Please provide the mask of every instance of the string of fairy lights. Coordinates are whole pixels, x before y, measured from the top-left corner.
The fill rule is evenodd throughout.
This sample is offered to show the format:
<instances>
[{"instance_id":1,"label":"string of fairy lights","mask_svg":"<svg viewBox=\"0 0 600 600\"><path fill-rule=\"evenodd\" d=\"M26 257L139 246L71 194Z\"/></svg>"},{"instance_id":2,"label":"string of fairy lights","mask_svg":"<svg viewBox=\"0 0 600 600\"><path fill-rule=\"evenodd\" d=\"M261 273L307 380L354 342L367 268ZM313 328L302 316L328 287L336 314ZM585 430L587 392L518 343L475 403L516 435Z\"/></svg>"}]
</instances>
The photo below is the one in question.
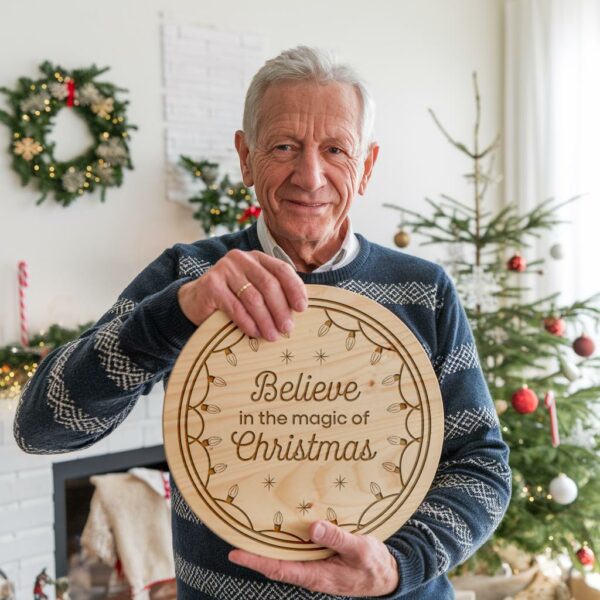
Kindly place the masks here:
<instances>
[{"instance_id":1,"label":"string of fairy lights","mask_svg":"<svg viewBox=\"0 0 600 600\"><path fill-rule=\"evenodd\" d=\"M27 382L32 378L42 360L53 350L78 337L94 323L90 322L73 328L66 328L59 324L54 324L34 335L30 335L27 317L26 292L29 285L29 278L27 265L26 261L19 261L17 270L18 274L19 320L20 340L0 347L0 400L13 400L18 398Z\"/></svg>"}]
</instances>

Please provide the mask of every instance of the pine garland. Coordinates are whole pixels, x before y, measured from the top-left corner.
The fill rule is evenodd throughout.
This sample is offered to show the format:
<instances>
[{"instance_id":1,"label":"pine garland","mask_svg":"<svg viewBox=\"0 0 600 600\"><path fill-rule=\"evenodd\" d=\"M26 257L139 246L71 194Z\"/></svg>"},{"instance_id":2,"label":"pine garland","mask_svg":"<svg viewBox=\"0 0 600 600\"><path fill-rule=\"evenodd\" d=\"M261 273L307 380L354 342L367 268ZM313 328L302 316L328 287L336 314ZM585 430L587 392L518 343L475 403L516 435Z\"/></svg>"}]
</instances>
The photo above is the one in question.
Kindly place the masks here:
<instances>
[{"instance_id":1,"label":"pine garland","mask_svg":"<svg viewBox=\"0 0 600 600\"><path fill-rule=\"evenodd\" d=\"M190 198L188 202L199 205L193 214L195 219L199 220L205 235L211 235L217 226L223 225L230 231L243 229L255 222L259 215L261 210L251 190L241 182L232 183L226 175L217 183L219 164L205 160L197 162L186 156L181 156L180 165L194 177L201 179L205 187L200 193Z\"/></svg>"},{"instance_id":2,"label":"pine garland","mask_svg":"<svg viewBox=\"0 0 600 600\"><path fill-rule=\"evenodd\" d=\"M53 324L45 331L39 333L31 338L29 347L25 348L19 344L11 344L0 348L0 399L10 399L18 396L28 379L32 377L39 364L48 353L70 341L78 338L81 334L92 326L94 322L89 322L73 329L65 328L57 324Z\"/></svg>"}]
</instances>

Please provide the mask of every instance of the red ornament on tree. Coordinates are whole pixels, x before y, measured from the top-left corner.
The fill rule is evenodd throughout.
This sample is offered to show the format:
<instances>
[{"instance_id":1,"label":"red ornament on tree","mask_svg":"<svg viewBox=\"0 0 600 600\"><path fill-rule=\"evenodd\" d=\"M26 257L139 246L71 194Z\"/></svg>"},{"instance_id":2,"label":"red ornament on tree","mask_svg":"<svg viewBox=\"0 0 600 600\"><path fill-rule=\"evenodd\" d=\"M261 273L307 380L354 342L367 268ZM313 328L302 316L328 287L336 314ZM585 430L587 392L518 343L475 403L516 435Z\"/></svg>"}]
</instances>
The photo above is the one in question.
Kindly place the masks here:
<instances>
[{"instance_id":1,"label":"red ornament on tree","mask_svg":"<svg viewBox=\"0 0 600 600\"><path fill-rule=\"evenodd\" d=\"M520 254L516 254L507 261L507 268L512 271L519 272L523 272L527 267L527 262Z\"/></svg>"},{"instance_id":2,"label":"red ornament on tree","mask_svg":"<svg viewBox=\"0 0 600 600\"><path fill-rule=\"evenodd\" d=\"M546 330L553 335L557 336L561 336L565 333L566 327L565 321L559 317L549 317L544 320L544 326Z\"/></svg>"},{"instance_id":3,"label":"red ornament on tree","mask_svg":"<svg viewBox=\"0 0 600 600\"><path fill-rule=\"evenodd\" d=\"M511 400L513 408L521 414L528 414L534 412L538 406L539 400L536 394L525 385L524 385L512 395Z\"/></svg>"},{"instance_id":4,"label":"red ornament on tree","mask_svg":"<svg viewBox=\"0 0 600 600\"><path fill-rule=\"evenodd\" d=\"M584 334L578 338L573 342L573 349L577 355L588 358L590 356L594 353L595 349L595 345L593 340L589 337Z\"/></svg>"},{"instance_id":5,"label":"red ornament on tree","mask_svg":"<svg viewBox=\"0 0 600 600\"><path fill-rule=\"evenodd\" d=\"M584 566L593 566L595 562L595 557L594 553L591 548L587 546L583 546L575 553L580 563Z\"/></svg>"},{"instance_id":6,"label":"red ornament on tree","mask_svg":"<svg viewBox=\"0 0 600 600\"><path fill-rule=\"evenodd\" d=\"M243 212L238 219L239 223L243 223L252 218L258 218L261 212L261 208L257 206L251 206L247 208Z\"/></svg>"}]
</instances>

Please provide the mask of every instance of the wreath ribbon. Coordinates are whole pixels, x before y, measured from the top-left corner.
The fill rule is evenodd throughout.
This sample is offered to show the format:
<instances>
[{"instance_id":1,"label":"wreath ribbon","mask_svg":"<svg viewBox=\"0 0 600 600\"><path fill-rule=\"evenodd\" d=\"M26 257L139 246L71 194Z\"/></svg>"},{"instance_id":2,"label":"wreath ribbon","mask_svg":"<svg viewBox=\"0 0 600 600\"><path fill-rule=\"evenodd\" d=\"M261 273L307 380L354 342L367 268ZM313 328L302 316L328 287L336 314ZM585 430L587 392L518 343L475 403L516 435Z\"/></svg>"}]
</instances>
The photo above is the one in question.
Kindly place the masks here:
<instances>
[{"instance_id":1,"label":"wreath ribbon","mask_svg":"<svg viewBox=\"0 0 600 600\"><path fill-rule=\"evenodd\" d=\"M66 83L67 85L67 96L66 105L71 108L74 104L75 94L75 82L73 79L69 78Z\"/></svg>"}]
</instances>

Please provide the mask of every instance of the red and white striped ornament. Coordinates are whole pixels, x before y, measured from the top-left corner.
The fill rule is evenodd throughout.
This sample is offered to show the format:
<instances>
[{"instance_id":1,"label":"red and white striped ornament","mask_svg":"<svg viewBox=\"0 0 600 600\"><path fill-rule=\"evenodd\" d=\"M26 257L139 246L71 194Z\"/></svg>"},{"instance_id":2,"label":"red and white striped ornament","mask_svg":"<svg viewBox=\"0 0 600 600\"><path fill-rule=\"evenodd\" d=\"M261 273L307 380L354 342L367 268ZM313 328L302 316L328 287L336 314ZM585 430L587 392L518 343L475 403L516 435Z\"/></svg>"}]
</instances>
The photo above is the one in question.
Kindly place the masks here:
<instances>
[{"instance_id":1,"label":"red and white striped ornament","mask_svg":"<svg viewBox=\"0 0 600 600\"><path fill-rule=\"evenodd\" d=\"M549 391L545 394L544 403L548 411L549 409L550 419L551 434L552 444L553 447L557 447L560 443L560 439L559 435L557 418L556 405L555 397L553 391Z\"/></svg>"},{"instance_id":2,"label":"red and white striped ornament","mask_svg":"<svg viewBox=\"0 0 600 600\"><path fill-rule=\"evenodd\" d=\"M26 313L25 290L28 286L28 274L27 263L24 261L19 261L18 266L18 281L19 303L20 335L20 340L23 347L29 347L29 337Z\"/></svg>"}]
</instances>

